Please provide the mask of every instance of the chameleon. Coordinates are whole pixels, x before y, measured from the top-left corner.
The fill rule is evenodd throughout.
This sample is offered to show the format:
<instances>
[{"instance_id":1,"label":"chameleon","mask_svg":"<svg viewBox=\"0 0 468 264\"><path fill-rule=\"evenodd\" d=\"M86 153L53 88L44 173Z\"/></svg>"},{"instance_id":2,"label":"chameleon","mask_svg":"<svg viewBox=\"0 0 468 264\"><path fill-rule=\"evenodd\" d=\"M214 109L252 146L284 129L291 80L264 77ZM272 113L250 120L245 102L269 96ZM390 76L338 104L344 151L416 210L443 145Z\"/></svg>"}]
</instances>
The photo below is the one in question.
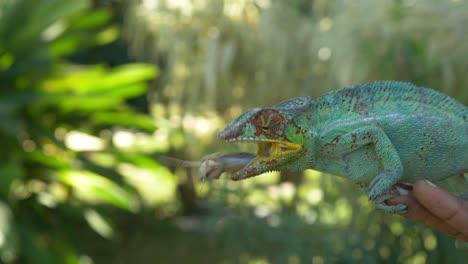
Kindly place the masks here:
<instances>
[{"instance_id":1,"label":"chameleon","mask_svg":"<svg viewBox=\"0 0 468 264\"><path fill-rule=\"evenodd\" d=\"M329 92L314 100L306 96L294 98L280 103L272 107L256 108L246 111L229 124L217 137L227 142L249 142L257 144L257 150L254 157L242 161L235 171L230 173L229 178L236 181L256 176L269 171L300 171L311 169L348 178L366 192L370 201L378 208L389 213L402 214L408 210L405 204L387 205L385 200L399 195L397 187L401 184L409 184L421 179L438 181L468 172L468 108L450 97L431 89L417 86L410 83L395 81L377 81L347 87Z\"/></svg>"}]
</instances>

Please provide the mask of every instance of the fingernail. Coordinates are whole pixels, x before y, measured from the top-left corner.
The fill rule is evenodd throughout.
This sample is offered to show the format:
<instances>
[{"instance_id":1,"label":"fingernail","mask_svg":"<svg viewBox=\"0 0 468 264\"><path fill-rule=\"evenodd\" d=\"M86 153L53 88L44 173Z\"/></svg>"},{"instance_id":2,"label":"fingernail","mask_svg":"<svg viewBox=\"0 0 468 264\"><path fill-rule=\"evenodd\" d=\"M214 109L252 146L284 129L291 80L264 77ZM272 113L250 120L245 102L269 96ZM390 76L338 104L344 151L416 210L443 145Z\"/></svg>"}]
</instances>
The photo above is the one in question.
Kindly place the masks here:
<instances>
[{"instance_id":1,"label":"fingernail","mask_svg":"<svg viewBox=\"0 0 468 264\"><path fill-rule=\"evenodd\" d=\"M438 188L436 185L431 182L427 180L424 180L426 184L427 184L432 187L437 188Z\"/></svg>"}]
</instances>

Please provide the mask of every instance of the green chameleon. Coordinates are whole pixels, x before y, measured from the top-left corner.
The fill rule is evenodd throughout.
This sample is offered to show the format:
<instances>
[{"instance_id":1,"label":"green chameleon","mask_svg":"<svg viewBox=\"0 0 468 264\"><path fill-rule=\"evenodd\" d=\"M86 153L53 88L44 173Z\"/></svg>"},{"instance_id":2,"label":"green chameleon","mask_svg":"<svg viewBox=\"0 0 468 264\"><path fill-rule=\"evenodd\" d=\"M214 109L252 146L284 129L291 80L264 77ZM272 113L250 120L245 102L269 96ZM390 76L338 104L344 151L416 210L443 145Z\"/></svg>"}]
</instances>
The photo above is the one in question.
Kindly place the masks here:
<instances>
[{"instance_id":1,"label":"green chameleon","mask_svg":"<svg viewBox=\"0 0 468 264\"><path fill-rule=\"evenodd\" d=\"M391 205L385 204L385 200L399 195L396 186L422 179L437 181L468 172L468 108L447 96L430 89L418 87L413 84L393 81L382 81L362 84L330 92L315 100L305 97L294 98L269 108L256 108L243 113L216 136L228 142L248 141L257 143L257 154L245 161L245 166L230 175L231 180L240 180L255 176L265 172L277 170L301 171L307 169L312 169L349 178L367 192L369 198L379 208L390 213L405 213L407 208L405 204Z\"/></svg>"}]
</instances>

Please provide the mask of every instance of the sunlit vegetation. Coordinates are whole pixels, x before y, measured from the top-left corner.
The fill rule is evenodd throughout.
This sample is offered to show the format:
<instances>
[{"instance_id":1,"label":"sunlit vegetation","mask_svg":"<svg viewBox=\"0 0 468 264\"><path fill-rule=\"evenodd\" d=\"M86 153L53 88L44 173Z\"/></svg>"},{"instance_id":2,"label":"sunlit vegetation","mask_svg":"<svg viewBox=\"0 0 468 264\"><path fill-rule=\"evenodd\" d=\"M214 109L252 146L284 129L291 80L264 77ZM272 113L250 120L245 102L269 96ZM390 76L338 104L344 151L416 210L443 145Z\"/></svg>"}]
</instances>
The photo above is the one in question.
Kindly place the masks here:
<instances>
[{"instance_id":1,"label":"sunlit vegetation","mask_svg":"<svg viewBox=\"0 0 468 264\"><path fill-rule=\"evenodd\" d=\"M377 211L357 188L346 180L310 170L295 174L270 173L242 182L231 182L224 178L204 183L198 180L197 171L164 163L163 156L194 160L217 151L252 150L248 145L226 145L214 139L214 134L234 117L250 107L267 106L297 95L318 96L335 88L364 81L386 79L404 80L440 90L468 104L467 53L467 5L461 1L434 1L216 0L131 0L127 1L21 0L2 0L0 5L0 146L0 263L222 263L465 263L468 253L455 248L454 239L418 224Z\"/></svg>"}]
</instances>

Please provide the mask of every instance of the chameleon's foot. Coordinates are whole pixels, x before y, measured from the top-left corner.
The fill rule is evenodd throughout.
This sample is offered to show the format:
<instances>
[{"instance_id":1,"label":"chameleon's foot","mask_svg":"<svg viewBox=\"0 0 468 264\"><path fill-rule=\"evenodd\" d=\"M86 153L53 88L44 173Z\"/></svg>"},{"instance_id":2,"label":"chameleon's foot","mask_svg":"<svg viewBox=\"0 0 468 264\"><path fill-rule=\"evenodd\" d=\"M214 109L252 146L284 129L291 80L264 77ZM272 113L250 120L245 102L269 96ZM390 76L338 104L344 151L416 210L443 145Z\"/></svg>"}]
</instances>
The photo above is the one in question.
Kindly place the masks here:
<instances>
[{"instance_id":1,"label":"chameleon's foot","mask_svg":"<svg viewBox=\"0 0 468 264\"><path fill-rule=\"evenodd\" d=\"M373 202L374 202L377 208L382 210L387 213L396 214L402 214L407 212L407 205L403 204L392 205L388 205L384 202L388 199L399 196L399 192L395 186L392 186L390 190L384 193L377 196Z\"/></svg>"},{"instance_id":2,"label":"chameleon's foot","mask_svg":"<svg viewBox=\"0 0 468 264\"><path fill-rule=\"evenodd\" d=\"M396 175L394 173L388 172L383 172L381 173L375 177L373 179L370 183L368 196L370 201L375 202L376 204L381 202L382 200L383 202L382 197L387 195L389 192L393 193L394 190L393 185L395 184L394 179L396 179ZM383 199L385 200L389 198L391 198L390 197Z\"/></svg>"},{"instance_id":3,"label":"chameleon's foot","mask_svg":"<svg viewBox=\"0 0 468 264\"><path fill-rule=\"evenodd\" d=\"M376 205L377 208L382 210L387 213L394 214L402 214L407 212L407 210L408 206L404 204L391 205L387 205L385 202L381 202L377 204Z\"/></svg>"}]
</instances>

